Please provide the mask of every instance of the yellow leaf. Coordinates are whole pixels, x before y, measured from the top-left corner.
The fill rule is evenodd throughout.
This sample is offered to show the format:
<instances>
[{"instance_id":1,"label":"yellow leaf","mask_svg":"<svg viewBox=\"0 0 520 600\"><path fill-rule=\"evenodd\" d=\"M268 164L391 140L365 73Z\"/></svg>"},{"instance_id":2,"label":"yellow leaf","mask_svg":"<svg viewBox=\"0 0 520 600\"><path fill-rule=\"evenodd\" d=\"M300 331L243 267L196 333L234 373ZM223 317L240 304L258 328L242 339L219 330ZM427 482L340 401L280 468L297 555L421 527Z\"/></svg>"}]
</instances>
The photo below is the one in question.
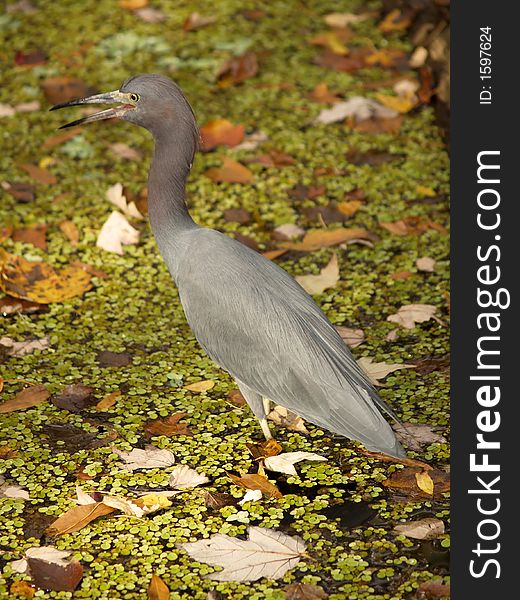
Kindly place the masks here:
<instances>
[{"instance_id":1,"label":"yellow leaf","mask_svg":"<svg viewBox=\"0 0 520 600\"><path fill-rule=\"evenodd\" d=\"M433 495L434 491L434 483L427 471L423 471L415 474L417 485L422 491L429 495Z\"/></svg>"},{"instance_id":2,"label":"yellow leaf","mask_svg":"<svg viewBox=\"0 0 520 600\"><path fill-rule=\"evenodd\" d=\"M142 496L133 502L142 508L146 507L149 508L153 507L157 510L167 508L172 505L172 504L168 497L160 494L150 493Z\"/></svg>"},{"instance_id":3,"label":"yellow leaf","mask_svg":"<svg viewBox=\"0 0 520 600\"><path fill-rule=\"evenodd\" d=\"M147 593L148 600L169 600L170 596L170 590L160 577L154 574L153 573L150 584L148 588Z\"/></svg>"},{"instance_id":4,"label":"yellow leaf","mask_svg":"<svg viewBox=\"0 0 520 600\"><path fill-rule=\"evenodd\" d=\"M185 386L185 389L191 391L200 393L205 392L210 390L215 386L215 382L211 380L204 380L206 381L201 381L190 384Z\"/></svg>"},{"instance_id":5,"label":"yellow leaf","mask_svg":"<svg viewBox=\"0 0 520 600\"><path fill-rule=\"evenodd\" d=\"M416 187L416 193L424 197L434 197L437 193L430 187L420 185Z\"/></svg>"},{"instance_id":6,"label":"yellow leaf","mask_svg":"<svg viewBox=\"0 0 520 600\"><path fill-rule=\"evenodd\" d=\"M55 269L44 261L29 261L20 256L10 254L0 248L0 289L10 296L44 304L63 301L82 294L91 288L91 275L81 269L70 266L60 270Z\"/></svg>"},{"instance_id":7,"label":"yellow leaf","mask_svg":"<svg viewBox=\"0 0 520 600\"><path fill-rule=\"evenodd\" d=\"M111 513L116 510L100 501L95 503L77 506L67 511L63 514L48 527L46 531L49 536L57 536L77 531L81 529L97 518Z\"/></svg>"},{"instance_id":8,"label":"yellow leaf","mask_svg":"<svg viewBox=\"0 0 520 600\"><path fill-rule=\"evenodd\" d=\"M417 102L416 101L415 96L392 96L378 93L376 96L379 101L380 102L387 107L392 109L400 113L406 113L416 106Z\"/></svg>"}]
</instances>

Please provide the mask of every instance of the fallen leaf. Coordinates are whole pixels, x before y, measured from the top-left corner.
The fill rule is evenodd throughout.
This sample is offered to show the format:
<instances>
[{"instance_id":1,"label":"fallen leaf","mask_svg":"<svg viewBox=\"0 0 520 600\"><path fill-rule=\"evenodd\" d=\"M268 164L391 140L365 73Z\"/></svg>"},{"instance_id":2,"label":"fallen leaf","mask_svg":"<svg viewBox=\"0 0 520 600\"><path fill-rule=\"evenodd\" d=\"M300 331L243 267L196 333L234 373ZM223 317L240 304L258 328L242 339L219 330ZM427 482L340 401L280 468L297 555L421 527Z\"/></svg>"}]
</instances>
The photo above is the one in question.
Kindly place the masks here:
<instances>
[{"instance_id":1,"label":"fallen leaf","mask_svg":"<svg viewBox=\"0 0 520 600\"><path fill-rule=\"evenodd\" d=\"M43 350L49 348L49 338L45 337L40 339L32 340L27 340L22 342L18 342L8 337L2 337L0 340L0 345L7 349L7 354L11 356L23 356L31 353L37 350Z\"/></svg>"},{"instance_id":2,"label":"fallen leaf","mask_svg":"<svg viewBox=\"0 0 520 600\"><path fill-rule=\"evenodd\" d=\"M417 68L423 67L428 57L429 52L426 48L422 46L418 46L413 52L410 58L409 63L410 68L416 69Z\"/></svg>"},{"instance_id":3,"label":"fallen leaf","mask_svg":"<svg viewBox=\"0 0 520 600\"><path fill-rule=\"evenodd\" d=\"M9 295L41 304L60 302L82 294L91 288L90 275L79 269L70 266L59 271L42 261L29 261L20 256L11 255L0 248L0 289Z\"/></svg>"},{"instance_id":4,"label":"fallen leaf","mask_svg":"<svg viewBox=\"0 0 520 600\"><path fill-rule=\"evenodd\" d=\"M424 492L429 495L433 495L434 491L434 483L431 477L427 471L423 471L415 474L417 485Z\"/></svg>"},{"instance_id":5,"label":"fallen leaf","mask_svg":"<svg viewBox=\"0 0 520 600\"><path fill-rule=\"evenodd\" d=\"M352 31L345 27L341 28L337 28L320 33L309 40L312 45L321 46L325 47L335 54L343 56L347 55L349 53L349 49L345 46L345 42L349 40L352 36Z\"/></svg>"},{"instance_id":6,"label":"fallen leaf","mask_svg":"<svg viewBox=\"0 0 520 600\"><path fill-rule=\"evenodd\" d=\"M229 494L223 493L205 491L204 494L205 505L214 510L218 510L223 507L226 506L236 505L238 500Z\"/></svg>"},{"instance_id":7,"label":"fallen leaf","mask_svg":"<svg viewBox=\"0 0 520 600\"><path fill-rule=\"evenodd\" d=\"M315 58L314 62L319 66L344 72L351 73L356 71L365 67L365 59L371 52L371 50L366 48L351 48L348 55L340 55L333 52L328 49Z\"/></svg>"},{"instance_id":8,"label":"fallen leaf","mask_svg":"<svg viewBox=\"0 0 520 600\"><path fill-rule=\"evenodd\" d=\"M183 30L187 32L196 30L205 27L214 23L218 20L215 16L204 16L197 12L192 12L186 19L183 24Z\"/></svg>"},{"instance_id":9,"label":"fallen leaf","mask_svg":"<svg viewBox=\"0 0 520 600\"><path fill-rule=\"evenodd\" d=\"M259 490L248 490L244 495L242 499L238 502L239 505L243 505L248 502L257 501L261 500L262 498L262 492Z\"/></svg>"},{"instance_id":10,"label":"fallen leaf","mask_svg":"<svg viewBox=\"0 0 520 600\"><path fill-rule=\"evenodd\" d=\"M167 19L167 15L160 10L153 7L145 6L145 7L137 9L133 11L135 15L139 17L143 21L149 23L154 23L154 24L162 22Z\"/></svg>"},{"instance_id":11,"label":"fallen leaf","mask_svg":"<svg viewBox=\"0 0 520 600\"><path fill-rule=\"evenodd\" d=\"M416 260L416 266L419 271L426 272L434 272L435 268L436 261L429 257L421 257Z\"/></svg>"},{"instance_id":12,"label":"fallen leaf","mask_svg":"<svg viewBox=\"0 0 520 600\"><path fill-rule=\"evenodd\" d=\"M201 144L201 150L206 152L211 150L220 145L224 145L228 147L235 147L243 141L245 136L245 129L243 125L235 125L226 119L216 119L208 122L200 128Z\"/></svg>"},{"instance_id":13,"label":"fallen leaf","mask_svg":"<svg viewBox=\"0 0 520 600\"><path fill-rule=\"evenodd\" d=\"M94 277L102 278L107 278L108 274L101 270L96 268L91 265L84 263L80 261L75 261L71 263L71 266L82 270L88 273Z\"/></svg>"},{"instance_id":14,"label":"fallen leaf","mask_svg":"<svg viewBox=\"0 0 520 600\"><path fill-rule=\"evenodd\" d=\"M78 504L83 506L86 505L95 504L96 502L101 501L102 495L99 500L94 498L89 494L83 490L80 486L76 484L76 500Z\"/></svg>"},{"instance_id":15,"label":"fallen leaf","mask_svg":"<svg viewBox=\"0 0 520 600\"><path fill-rule=\"evenodd\" d=\"M205 381L200 381L184 386L184 388L190 391L201 393L211 390L215 386L215 382L211 380L203 380Z\"/></svg>"},{"instance_id":16,"label":"fallen leaf","mask_svg":"<svg viewBox=\"0 0 520 600\"><path fill-rule=\"evenodd\" d=\"M245 474L241 476L237 476L227 472L228 477L237 485L250 490L259 490L268 497L275 498L280 498L283 496L276 486L269 482L267 478L258 474Z\"/></svg>"},{"instance_id":17,"label":"fallen leaf","mask_svg":"<svg viewBox=\"0 0 520 600\"><path fill-rule=\"evenodd\" d=\"M143 469L161 468L162 469L172 466L175 462L175 457L171 451L164 449L160 449L150 445L146 445L144 450L135 448L130 452L122 451L115 449L115 453L118 454L123 461L122 467L126 470L133 471Z\"/></svg>"},{"instance_id":18,"label":"fallen leaf","mask_svg":"<svg viewBox=\"0 0 520 600\"><path fill-rule=\"evenodd\" d=\"M395 9L388 13L385 17L379 24L378 27L382 32L399 31L406 29L410 26L411 22L411 17L408 15L403 15L400 9Z\"/></svg>"},{"instance_id":19,"label":"fallen leaf","mask_svg":"<svg viewBox=\"0 0 520 600\"><path fill-rule=\"evenodd\" d=\"M247 79L255 76L258 71L258 61L255 53L250 51L240 56L234 56L227 60L220 68L217 74L217 83L219 87L224 88L240 83Z\"/></svg>"},{"instance_id":20,"label":"fallen leaf","mask_svg":"<svg viewBox=\"0 0 520 600\"><path fill-rule=\"evenodd\" d=\"M123 192L123 187L121 183L117 183L107 189L106 196L107 200L120 209L125 215L138 219L144 219L143 215L139 211L133 201L128 202Z\"/></svg>"},{"instance_id":21,"label":"fallen leaf","mask_svg":"<svg viewBox=\"0 0 520 600\"><path fill-rule=\"evenodd\" d=\"M123 256L123 245L137 244L139 240L139 231L133 228L122 214L114 210L102 227L97 239L96 245L104 250L118 254Z\"/></svg>"},{"instance_id":22,"label":"fallen leaf","mask_svg":"<svg viewBox=\"0 0 520 600\"><path fill-rule=\"evenodd\" d=\"M97 411L104 411L110 408L116 404L117 398L121 396L121 391L117 390L107 395L101 400L97 403L95 407Z\"/></svg>"},{"instance_id":23,"label":"fallen leaf","mask_svg":"<svg viewBox=\"0 0 520 600\"><path fill-rule=\"evenodd\" d=\"M451 355L447 354L439 357L434 357L422 359L415 361L416 368L416 372L422 375L431 373L437 371L445 373L449 373L450 367L450 356Z\"/></svg>"},{"instance_id":24,"label":"fallen leaf","mask_svg":"<svg viewBox=\"0 0 520 600\"><path fill-rule=\"evenodd\" d=\"M412 272L408 271L397 271L399 272L395 272L390 275L391 279L396 280L406 280L410 278L414 275Z\"/></svg>"},{"instance_id":25,"label":"fallen leaf","mask_svg":"<svg viewBox=\"0 0 520 600\"><path fill-rule=\"evenodd\" d=\"M251 213L243 208L232 208L224 210L224 217L225 221L230 222L235 222L243 225L249 223L251 219Z\"/></svg>"},{"instance_id":26,"label":"fallen leaf","mask_svg":"<svg viewBox=\"0 0 520 600\"><path fill-rule=\"evenodd\" d=\"M344 201L337 204L337 207L340 212L348 218L353 216L361 208L363 204L361 200L351 200L347 201Z\"/></svg>"},{"instance_id":27,"label":"fallen leaf","mask_svg":"<svg viewBox=\"0 0 520 600\"><path fill-rule=\"evenodd\" d=\"M451 597L450 588L450 584L445 583L441 580L429 580L421 583L418 588L418 599L438 600L443 599L447 600Z\"/></svg>"},{"instance_id":28,"label":"fallen leaf","mask_svg":"<svg viewBox=\"0 0 520 600\"><path fill-rule=\"evenodd\" d=\"M78 98L89 96L97 91L82 81L71 77L63 76L59 76L46 79L41 84L44 95L48 102L52 104L57 104L69 101Z\"/></svg>"},{"instance_id":29,"label":"fallen leaf","mask_svg":"<svg viewBox=\"0 0 520 600\"><path fill-rule=\"evenodd\" d=\"M14 596L21 596L29 600L33 598L37 590L36 586L33 586L28 582L24 580L19 580L12 583L9 589L10 593Z\"/></svg>"},{"instance_id":30,"label":"fallen leaf","mask_svg":"<svg viewBox=\"0 0 520 600\"><path fill-rule=\"evenodd\" d=\"M126 366L132 363L132 353L124 352L99 351L97 355L97 361L101 367L119 367Z\"/></svg>"},{"instance_id":31,"label":"fallen leaf","mask_svg":"<svg viewBox=\"0 0 520 600\"><path fill-rule=\"evenodd\" d=\"M287 253L289 251L286 249L278 249L276 250L272 250L263 252L262 255L263 256L269 260L274 260L279 257Z\"/></svg>"},{"instance_id":32,"label":"fallen leaf","mask_svg":"<svg viewBox=\"0 0 520 600\"><path fill-rule=\"evenodd\" d=\"M428 472L429 481L422 474L426 472L424 468L416 467L407 467L394 472L387 480L383 481L384 486L413 497L432 498L432 494L419 487L419 480L427 490L431 490L433 485L433 494L435 498L440 498L442 495L450 490L450 479L449 474L441 470L428 468Z\"/></svg>"},{"instance_id":33,"label":"fallen leaf","mask_svg":"<svg viewBox=\"0 0 520 600\"><path fill-rule=\"evenodd\" d=\"M275 439L271 439L263 442L246 444L248 449L254 458L257 459L264 458L277 455L282 452L282 447Z\"/></svg>"},{"instance_id":34,"label":"fallen leaf","mask_svg":"<svg viewBox=\"0 0 520 600\"><path fill-rule=\"evenodd\" d=\"M27 183L18 182L12 183L3 181L0 186L5 190L14 198L18 201L24 203L32 202L35 198L35 193L34 188L31 184Z\"/></svg>"},{"instance_id":35,"label":"fallen leaf","mask_svg":"<svg viewBox=\"0 0 520 600\"><path fill-rule=\"evenodd\" d=\"M151 580L149 586L147 590L147 596L148 600L170 600L170 591L168 587L160 577L156 574L152 574Z\"/></svg>"},{"instance_id":36,"label":"fallen leaf","mask_svg":"<svg viewBox=\"0 0 520 600\"><path fill-rule=\"evenodd\" d=\"M372 67L374 66L378 66L382 68L403 68L408 66L405 53L401 50L396 48L388 48L375 50L371 50L365 58L366 66Z\"/></svg>"},{"instance_id":37,"label":"fallen leaf","mask_svg":"<svg viewBox=\"0 0 520 600\"><path fill-rule=\"evenodd\" d=\"M393 322L407 329L413 329L417 323L422 323L432 319L439 320L435 315L437 310L435 306L427 304L410 304L401 306L396 313L388 316L387 321Z\"/></svg>"},{"instance_id":38,"label":"fallen leaf","mask_svg":"<svg viewBox=\"0 0 520 600\"><path fill-rule=\"evenodd\" d=\"M325 600L329 597L325 590L317 585L302 583L294 583L283 588L285 592L285 600Z\"/></svg>"},{"instance_id":39,"label":"fallen leaf","mask_svg":"<svg viewBox=\"0 0 520 600\"><path fill-rule=\"evenodd\" d=\"M13 241L17 241L30 244L45 251L47 247L46 238L46 230L47 228L45 224L37 224L26 227L14 229L12 236Z\"/></svg>"},{"instance_id":40,"label":"fallen leaf","mask_svg":"<svg viewBox=\"0 0 520 600\"><path fill-rule=\"evenodd\" d=\"M224 570L209 575L210 579L218 581L255 581L261 578L279 579L297 564L303 556L306 548L304 541L298 536L291 537L281 532L270 529L250 526L248 530L249 538L245 540L221 534L214 534L208 539L185 543L180 545L188 554L194 560L216 566L223 566Z\"/></svg>"},{"instance_id":41,"label":"fallen leaf","mask_svg":"<svg viewBox=\"0 0 520 600\"><path fill-rule=\"evenodd\" d=\"M17 485L11 485L5 482L4 476L0 475L0 498L14 498L25 499L29 500L30 496L28 491Z\"/></svg>"},{"instance_id":42,"label":"fallen leaf","mask_svg":"<svg viewBox=\"0 0 520 600\"><path fill-rule=\"evenodd\" d=\"M273 167L278 167L291 166L296 164L296 160L291 156L283 152L273 149L264 154L260 155L247 160L246 162L259 164L263 166L268 168Z\"/></svg>"},{"instance_id":43,"label":"fallen leaf","mask_svg":"<svg viewBox=\"0 0 520 600\"><path fill-rule=\"evenodd\" d=\"M118 142L108 145L109 150L116 156L123 159L133 161L138 161L142 159L142 154L138 151L126 144ZM120 185L119 183L115 185Z\"/></svg>"},{"instance_id":44,"label":"fallen leaf","mask_svg":"<svg viewBox=\"0 0 520 600\"><path fill-rule=\"evenodd\" d=\"M392 233L400 236L409 235L419 235L431 229L435 230L443 234L447 234L447 230L441 225L429 219L417 216L412 216L393 222L379 222L380 226L386 229Z\"/></svg>"},{"instance_id":45,"label":"fallen leaf","mask_svg":"<svg viewBox=\"0 0 520 600\"><path fill-rule=\"evenodd\" d=\"M80 384L72 384L66 386L59 395L55 396L52 400L52 403L58 408L74 413L79 413L84 409L93 406L97 401L93 394L94 390L91 387Z\"/></svg>"},{"instance_id":46,"label":"fallen leaf","mask_svg":"<svg viewBox=\"0 0 520 600\"><path fill-rule=\"evenodd\" d=\"M281 406L275 406L273 410L267 415L267 418L276 424L282 426L291 431L299 432L305 434L309 433L305 426L303 419L294 413Z\"/></svg>"},{"instance_id":47,"label":"fallen leaf","mask_svg":"<svg viewBox=\"0 0 520 600\"><path fill-rule=\"evenodd\" d=\"M60 223L59 226L60 229L64 235L70 242L71 246L75 247L78 245L79 237L79 232L77 227L73 221L69 220L65 220Z\"/></svg>"},{"instance_id":48,"label":"fallen leaf","mask_svg":"<svg viewBox=\"0 0 520 600\"><path fill-rule=\"evenodd\" d=\"M372 166L377 166L389 162L403 158L403 155L393 154L385 151L373 150L364 152L354 149L346 153L345 157L348 162L354 165L359 166L367 165Z\"/></svg>"},{"instance_id":49,"label":"fallen leaf","mask_svg":"<svg viewBox=\"0 0 520 600\"><path fill-rule=\"evenodd\" d=\"M321 269L319 275L312 275L296 276L295 279L309 294L314 295L323 293L327 289L334 287L339 280L339 269L337 255L334 253L326 266Z\"/></svg>"},{"instance_id":50,"label":"fallen leaf","mask_svg":"<svg viewBox=\"0 0 520 600\"><path fill-rule=\"evenodd\" d=\"M305 233L303 229L294 224L290 223L286 223L276 227L273 231L273 233L277 234L276 239L282 239L289 240L298 238L302 237Z\"/></svg>"},{"instance_id":51,"label":"fallen leaf","mask_svg":"<svg viewBox=\"0 0 520 600\"><path fill-rule=\"evenodd\" d=\"M448 440L441 435L435 432L431 426L425 424L405 423L394 423L392 427L398 439L411 449L420 452L423 445L428 445L434 443L444 443Z\"/></svg>"},{"instance_id":52,"label":"fallen leaf","mask_svg":"<svg viewBox=\"0 0 520 600\"><path fill-rule=\"evenodd\" d=\"M323 18L327 25L331 27L345 27L352 24L355 24L367 19L370 15L370 13L355 14L351 13L331 13L324 16Z\"/></svg>"},{"instance_id":53,"label":"fallen leaf","mask_svg":"<svg viewBox=\"0 0 520 600\"><path fill-rule=\"evenodd\" d=\"M212 180L216 182L237 183L242 183L244 184L251 183L253 179L253 173L246 167L240 163L224 156L222 166L208 169L204 174Z\"/></svg>"},{"instance_id":54,"label":"fallen leaf","mask_svg":"<svg viewBox=\"0 0 520 600\"><path fill-rule=\"evenodd\" d=\"M394 527L394 531L399 534L410 538L424 540L434 539L445 533L445 527L443 521L432 517L428 517L422 519L397 525Z\"/></svg>"},{"instance_id":55,"label":"fallen leaf","mask_svg":"<svg viewBox=\"0 0 520 600\"><path fill-rule=\"evenodd\" d=\"M61 551L49 546L29 548L26 552L26 557L27 565L33 584L39 588L47 590L73 592L83 577L83 568L81 564L78 560L73 558L66 560L72 553L69 551Z\"/></svg>"},{"instance_id":56,"label":"fallen leaf","mask_svg":"<svg viewBox=\"0 0 520 600\"><path fill-rule=\"evenodd\" d=\"M395 133L399 131L402 125L403 121L402 115L399 115L393 118L385 118L369 119L350 125L352 129L359 132L371 134L390 133Z\"/></svg>"},{"instance_id":57,"label":"fallen leaf","mask_svg":"<svg viewBox=\"0 0 520 600\"><path fill-rule=\"evenodd\" d=\"M332 108L322 110L314 122L318 123L327 124L345 120L348 117L352 117L358 122L373 118L386 119L396 117L398 113L394 110L383 105L371 99L360 96L352 96L349 100L335 104Z\"/></svg>"},{"instance_id":58,"label":"fallen leaf","mask_svg":"<svg viewBox=\"0 0 520 600\"><path fill-rule=\"evenodd\" d=\"M49 526L46 531L49 536L54 537L78 531L87 525L92 521L102 516L112 513L115 509L101 502L97 502L92 504L75 506L64 513Z\"/></svg>"},{"instance_id":59,"label":"fallen leaf","mask_svg":"<svg viewBox=\"0 0 520 600\"><path fill-rule=\"evenodd\" d=\"M119 6L124 9L129 10L134 10L141 9L147 6L148 4L148 0L119 0Z\"/></svg>"},{"instance_id":60,"label":"fallen leaf","mask_svg":"<svg viewBox=\"0 0 520 600\"><path fill-rule=\"evenodd\" d=\"M11 105L5 104L0 104L0 117L8 117L13 116L16 114L16 110Z\"/></svg>"},{"instance_id":61,"label":"fallen leaf","mask_svg":"<svg viewBox=\"0 0 520 600\"><path fill-rule=\"evenodd\" d=\"M195 470L186 465L178 465L172 470L169 481L170 487L177 489L185 489L199 486L209 482L209 478L204 474L200 474Z\"/></svg>"},{"instance_id":62,"label":"fallen leaf","mask_svg":"<svg viewBox=\"0 0 520 600\"><path fill-rule=\"evenodd\" d=\"M368 376L371 382L375 385L380 385L379 381L385 378L389 374L395 371L408 368L414 368L416 365L393 363L395 364L390 364L383 362L373 362L372 358L368 357L362 357L356 361L361 368Z\"/></svg>"},{"instance_id":63,"label":"fallen leaf","mask_svg":"<svg viewBox=\"0 0 520 600\"><path fill-rule=\"evenodd\" d=\"M341 101L336 92L332 92L328 87L327 83L323 82L317 84L314 89L310 92L306 94L307 98L308 98L314 102L321 103L330 103L334 104Z\"/></svg>"},{"instance_id":64,"label":"fallen leaf","mask_svg":"<svg viewBox=\"0 0 520 600\"><path fill-rule=\"evenodd\" d=\"M251 134L246 136L243 142L233 148L235 151L242 150L253 150L257 148L262 144L269 139L266 133L260 131L256 131Z\"/></svg>"},{"instance_id":65,"label":"fallen leaf","mask_svg":"<svg viewBox=\"0 0 520 600\"><path fill-rule=\"evenodd\" d=\"M326 187L322 185L316 187L314 186L308 186L301 184L296 184L292 189L288 190L289 197L296 200L313 199L326 194Z\"/></svg>"},{"instance_id":66,"label":"fallen leaf","mask_svg":"<svg viewBox=\"0 0 520 600\"><path fill-rule=\"evenodd\" d=\"M389 108L397 112L402 114L407 113L414 108L417 104L417 99L414 94L413 96L393 96L385 94L379 93L375 95L380 103Z\"/></svg>"},{"instance_id":67,"label":"fallen leaf","mask_svg":"<svg viewBox=\"0 0 520 600\"><path fill-rule=\"evenodd\" d=\"M371 240L375 237L365 229L359 228L340 228L333 230L327 230L325 229L312 231L306 234L301 242L282 242L278 244L281 248L305 252L310 252L322 248L341 244L347 242L351 242L355 240Z\"/></svg>"},{"instance_id":68,"label":"fallen leaf","mask_svg":"<svg viewBox=\"0 0 520 600\"><path fill-rule=\"evenodd\" d=\"M424 66L420 65L420 87L417 92L418 99L422 104L426 104L430 102L432 96L436 91L434 87L433 73L431 67L428 65ZM413 58L418 56L414 53ZM412 62L412 58L410 59L410 66Z\"/></svg>"},{"instance_id":69,"label":"fallen leaf","mask_svg":"<svg viewBox=\"0 0 520 600\"><path fill-rule=\"evenodd\" d=\"M26 388L17 394L15 397L11 398L0 404L0 413L8 413L33 407L38 405L47 400L50 396L50 394L44 385L39 384Z\"/></svg>"},{"instance_id":70,"label":"fallen leaf","mask_svg":"<svg viewBox=\"0 0 520 600\"><path fill-rule=\"evenodd\" d=\"M228 394L228 398L231 403L235 406L240 407L246 405L247 403L240 390L236 389L235 390L231 390Z\"/></svg>"},{"instance_id":71,"label":"fallen leaf","mask_svg":"<svg viewBox=\"0 0 520 600\"><path fill-rule=\"evenodd\" d=\"M27 173L31 178L41 184L46 185L53 185L57 183L57 178L51 173L45 169L33 164L29 163L19 165L20 169Z\"/></svg>"},{"instance_id":72,"label":"fallen leaf","mask_svg":"<svg viewBox=\"0 0 520 600\"><path fill-rule=\"evenodd\" d=\"M72 139L78 135L82 133L82 129L78 127L74 128L71 128L64 132L50 137L46 138L42 145L43 149L49 149L62 144Z\"/></svg>"},{"instance_id":73,"label":"fallen leaf","mask_svg":"<svg viewBox=\"0 0 520 600\"><path fill-rule=\"evenodd\" d=\"M269 456L265 458L264 463L266 469L273 471L296 476L298 475L294 465L295 464L302 461L326 461L328 460L324 457L314 453L299 451L301 452L296 452L282 453L275 456Z\"/></svg>"},{"instance_id":74,"label":"fallen leaf","mask_svg":"<svg viewBox=\"0 0 520 600\"><path fill-rule=\"evenodd\" d=\"M338 205L334 200L325 206L320 205L316 206L303 208L302 211L307 220L311 222L313 221L317 221L321 224L325 223L327 225L338 222L344 222L348 217L339 209Z\"/></svg>"},{"instance_id":75,"label":"fallen leaf","mask_svg":"<svg viewBox=\"0 0 520 600\"><path fill-rule=\"evenodd\" d=\"M193 435L186 423L179 423L180 420L187 416L187 413L179 412L168 416L164 418L159 418L154 420L148 421L144 424L144 429L149 436L158 436L162 435L166 436L179 435Z\"/></svg>"},{"instance_id":76,"label":"fallen leaf","mask_svg":"<svg viewBox=\"0 0 520 600\"><path fill-rule=\"evenodd\" d=\"M18 51L15 53L14 62L16 66L28 67L32 67L44 65L47 61L47 55L43 50L39 49L30 52Z\"/></svg>"},{"instance_id":77,"label":"fallen leaf","mask_svg":"<svg viewBox=\"0 0 520 600\"><path fill-rule=\"evenodd\" d=\"M158 493L148 493L132 501L132 504L141 508L144 514L150 514L170 507L172 504L168 496L176 494L174 492L162 492Z\"/></svg>"},{"instance_id":78,"label":"fallen leaf","mask_svg":"<svg viewBox=\"0 0 520 600\"><path fill-rule=\"evenodd\" d=\"M99 438L100 431L91 432L87 432L83 429L67 423L47 423L43 433L48 437L48 441L56 451L63 451L64 446L71 455L80 450L85 450L94 449L105 446L117 438L117 432L109 429L108 434L102 439ZM58 443L65 442L65 444Z\"/></svg>"},{"instance_id":79,"label":"fallen leaf","mask_svg":"<svg viewBox=\"0 0 520 600\"><path fill-rule=\"evenodd\" d=\"M355 329L342 326L336 326L336 329L342 338L345 343L351 348L355 348L364 342L366 338L363 330L359 329Z\"/></svg>"}]
</instances>

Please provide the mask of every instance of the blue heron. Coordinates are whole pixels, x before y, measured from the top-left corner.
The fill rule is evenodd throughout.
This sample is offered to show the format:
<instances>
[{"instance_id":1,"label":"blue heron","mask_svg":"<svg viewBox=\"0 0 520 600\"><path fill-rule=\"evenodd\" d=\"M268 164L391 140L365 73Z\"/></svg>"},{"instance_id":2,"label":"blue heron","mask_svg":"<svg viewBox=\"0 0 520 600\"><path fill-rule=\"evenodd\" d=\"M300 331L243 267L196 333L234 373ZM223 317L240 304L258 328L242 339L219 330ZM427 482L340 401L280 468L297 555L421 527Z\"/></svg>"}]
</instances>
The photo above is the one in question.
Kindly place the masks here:
<instances>
[{"instance_id":1,"label":"blue heron","mask_svg":"<svg viewBox=\"0 0 520 600\"><path fill-rule=\"evenodd\" d=\"M163 258L177 286L188 323L201 346L214 361L231 375L258 420L266 438L271 439L267 418L270 400L283 406L322 428L360 442L368 449L402 458L406 454L380 410L395 419L395 415L379 396L334 327L314 301L288 273L271 261L237 241L215 230L198 226L190 216L185 199L185 186L198 145L199 133L193 110L180 88L169 78L156 74L145 74L128 78L118 90L60 104L50 110L82 104L112 103L117 105L62 126L66 127L117 117L146 128L152 135L156 143L148 181L149 216L152 230Z\"/></svg>"}]
</instances>

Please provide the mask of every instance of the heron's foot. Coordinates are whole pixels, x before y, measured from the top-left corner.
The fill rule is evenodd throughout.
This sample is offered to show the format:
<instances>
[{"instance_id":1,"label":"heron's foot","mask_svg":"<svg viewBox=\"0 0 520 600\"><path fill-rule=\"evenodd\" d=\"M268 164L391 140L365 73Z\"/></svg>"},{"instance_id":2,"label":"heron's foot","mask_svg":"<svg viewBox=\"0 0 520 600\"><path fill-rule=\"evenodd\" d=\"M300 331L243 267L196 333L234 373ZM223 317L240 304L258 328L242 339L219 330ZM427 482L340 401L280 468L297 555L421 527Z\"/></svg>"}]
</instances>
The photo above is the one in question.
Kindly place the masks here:
<instances>
[{"instance_id":1,"label":"heron's foot","mask_svg":"<svg viewBox=\"0 0 520 600\"><path fill-rule=\"evenodd\" d=\"M262 419L259 419L260 426L265 437L267 441L273 439L266 417Z\"/></svg>"}]
</instances>

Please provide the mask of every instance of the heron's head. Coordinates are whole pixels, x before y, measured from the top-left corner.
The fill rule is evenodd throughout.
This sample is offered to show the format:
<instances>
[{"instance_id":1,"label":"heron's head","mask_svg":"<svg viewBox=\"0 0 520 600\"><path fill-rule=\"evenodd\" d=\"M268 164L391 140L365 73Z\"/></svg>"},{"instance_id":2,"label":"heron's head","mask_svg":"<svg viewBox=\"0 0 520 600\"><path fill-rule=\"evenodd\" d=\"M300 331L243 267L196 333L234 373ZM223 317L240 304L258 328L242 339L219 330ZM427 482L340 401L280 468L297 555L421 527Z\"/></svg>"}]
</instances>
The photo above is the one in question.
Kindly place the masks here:
<instances>
[{"instance_id":1,"label":"heron's head","mask_svg":"<svg viewBox=\"0 0 520 600\"><path fill-rule=\"evenodd\" d=\"M65 128L86 123L118 117L148 129L156 138L165 132L174 136L176 131L180 132L185 137L188 133L192 138L198 135L194 114L186 98L180 88L168 77L157 74L145 74L131 77L125 81L118 90L75 100L54 106L51 110L72 106L88 104L114 104L118 105L89 115L60 127Z\"/></svg>"}]
</instances>

